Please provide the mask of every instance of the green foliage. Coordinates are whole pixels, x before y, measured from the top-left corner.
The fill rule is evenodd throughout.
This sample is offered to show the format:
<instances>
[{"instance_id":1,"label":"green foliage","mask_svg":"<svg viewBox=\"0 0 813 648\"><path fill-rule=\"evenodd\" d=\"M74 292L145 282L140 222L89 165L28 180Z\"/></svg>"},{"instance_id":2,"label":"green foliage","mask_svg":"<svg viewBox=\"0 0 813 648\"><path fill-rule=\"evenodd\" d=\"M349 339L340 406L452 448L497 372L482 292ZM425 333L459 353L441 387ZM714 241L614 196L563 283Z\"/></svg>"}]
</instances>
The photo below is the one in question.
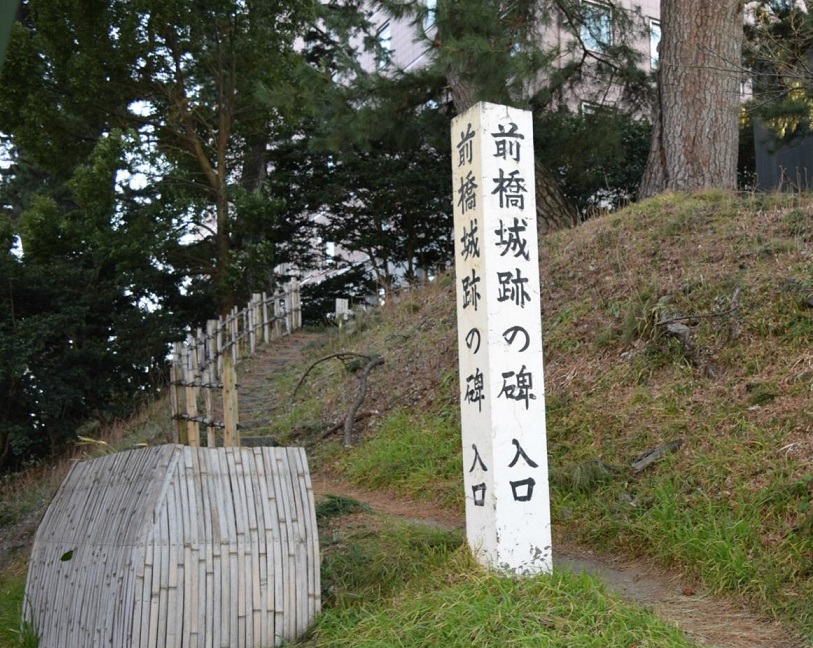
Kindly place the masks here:
<instances>
[{"instance_id":1,"label":"green foliage","mask_svg":"<svg viewBox=\"0 0 813 648\"><path fill-rule=\"evenodd\" d=\"M651 140L651 125L624 113L606 109L599 109L592 112L573 113L565 110L559 110L539 116L534 124L535 144L538 150L544 151L547 166L558 171L563 191L584 218L605 210L614 210L624 206L635 196L648 154Z\"/></svg>"},{"instance_id":2,"label":"green foliage","mask_svg":"<svg viewBox=\"0 0 813 648\"><path fill-rule=\"evenodd\" d=\"M352 449L342 464L342 470L354 483L367 488L387 488L418 499L440 499L448 504L458 503L458 497L449 493L451 483L459 483L462 472L459 427L448 420L432 415L402 410L388 414L375 436L359 447Z\"/></svg>"},{"instance_id":3,"label":"green foliage","mask_svg":"<svg viewBox=\"0 0 813 648\"><path fill-rule=\"evenodd\" d=\"M366 601L374 601L397 594L408 582L424 580L427 575L444 565L450 554L461 546L463 539L460 534L427 527L389 520L384 525L371 522L371 526L340 528L322 541L322 583L324 608L351 610Z\"/></svg>"},{"instance_id":4,"label":"green foliage","mask_svg":"<svg viewBox=\"0 0 813 648\"><path fill-rule=\"evenodd\" d=\"M464 12L456 2L438 2L433 30L423 30L426 10L422 5L392 0L386 0L380 3L395 16L411 18L416 28L416 37L425 42L432 58L430 73L440 75L454 91L461 87L472 91L474 101L488 101L531 108L536 112L555 108L573 87L578 87L582 101L602 96L608 83L612 82L630 105L639 102L648 85L638 66L642 56L635 46L636 39L645 34L646 26L632 13L618 11L613 14L614 42L603 47L600 52L588 48L580 38L582 28L589 19L590 8L577 0L503 3L493 0L479 0L467 3ZM554 27L574 37L556 42L540 42L539 33Z\"/></svg>"},{"instance_id":5,"label":"green foliage","mask_svg":"<svg viewBox=\"0 0 813 648\"><path fill-rule=\"evenodd\" d=\"M60 448L88 420L102 421L130 414L163 380L167 342L181 336L181 328L213 317L219 305L267 288L275 264L292 260L281 239L292 240L301 223L280 218L285 198L272 194L266 179L268 141L287 135L279 107L259 95L289 84L300 59L292 43L315 14L310 0L247 4L221 0L204 0L191 9L186 1L67 0L58 3L30 0L22 3L0 79L0 129L5 134L4 153L11 163L0 179L2 270L9 283L0 298L0 349L9 350L0 363L0 387L7 397L0 409L0 469L17 466ZM23 256L11 252L16 241Z\"/></svg>"},{"instance_id":6,"label":"green foliage","mask_svg":"<svg viewBox=\"0 0 813 648\"><path fill-rule=\"evenodd\" d=\"M332 277L328 277L320 283L309 284L302 286L302 312L303 322L307 325L323 324L328 323L335 325L336 298L348 299L350 304L360 303L366 303L366 297L376 293L368 272L362 268L352 268L347 271Z\"/></svg>"},{"instance_id":7,"label":"green foliage","mask_svg":"<svg viewBox=\"0 0 813 648\"><path fill-rule=\"evenodd\" d=\"M774 0L764 0L753 3L750 9L752 19L745 22L745 36L744 61L750 71L753 84L755 112L781 137L789 139L797 135L809 132L811 121L811 76L809 64L809 52L813 39L813 20L805 3L785 2Z\"/></svg>"},{"instance_id":8,"label":"green foliage","mask_svg":"<svg viewBox=\"0 0 813 648\"><path fill-rule=\"evenodd\" d=\"M170 310L146 310L140 299L170 297L160 271L152 265L150 245L155 241L151 228L125 222L110 224L109 198L114 188L99 189L111 168L96 160L93 165L79 166L75 175L63 187L61 196L35 195L18 220L18 230L24 254L22 258L7 250L0 259L8 285L0 297L0 347L9 349L0 364L0 385L10 398L0 409L0 468L20 465L59 448L87 420L105 420L128 415L151 393L164 370L166 341L179 327Z\"/></svg>"},{"instance_id":9,"label":"green foliage","mask_svg":"<svg viewBox=\"0 0 813 648\"><path fill-rule=\"evenodd\" d=\"M466 549L453 550L455 545L442 538L449 533L398 525L399 537L352 539L352 547L345 550L347 555L358 552L351 561L327 565L325 575L330 583L340 582L365 596L334 599L326 606L307 644L313 646L420 646L441 645L449 647L531 645L571 648L601 646L627 648L633 644L676 648L694 645L676 629L658 620L652 612L626 604L608 593L593 577L557 570L553 575L516 579L485 572L473 560ZM375 541L388 546L387 573L382 575L378 557L370 555L369 545ZM372 558L374 575L387 585L375 590L367 581L366 567ZM424 539L433 537L432 546L427 546ZM356 574L357 582L347 570L348 566ZM408 552L403 549L408 542L412 547Z\"/></svg>"},{"instance_id":10,"label":"green foliage","mask_svg":"<svg viewBox=\"0 0 813 648\"><path fill-rule=\"evenodd\" d=\"M0 575L0 648L36 648L37 642L32 640L33 628L22 624L21 619L23 606L26 572L23 564L15 563L5 563L4 568Z\"/></svg>"}]
</instances>

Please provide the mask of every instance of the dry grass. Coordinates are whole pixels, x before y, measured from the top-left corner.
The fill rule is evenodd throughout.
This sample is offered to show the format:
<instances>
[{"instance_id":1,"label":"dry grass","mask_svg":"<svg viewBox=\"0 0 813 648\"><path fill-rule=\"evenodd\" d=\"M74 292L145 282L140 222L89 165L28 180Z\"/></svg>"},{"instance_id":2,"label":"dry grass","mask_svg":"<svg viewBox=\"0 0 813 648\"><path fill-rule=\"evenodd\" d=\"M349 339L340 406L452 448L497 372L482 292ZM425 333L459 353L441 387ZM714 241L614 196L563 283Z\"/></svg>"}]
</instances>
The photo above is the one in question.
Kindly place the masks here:
<instances>
[{"instance_id":1,"label":"dry grass","mask_svg":"<svg viewBox=\"0 0 813 648\"><path fill-rule=\"evenodd\" d=\"M100 430L97 438L78 442L57 459L0 478L0 573L9 560L16 559L19 550L27 548L33 539L33 535L50 500L74 463L81 460L142 445L168 442L171 436L171 424L167 399L159 399L144 407L142 411L127 421L118 421Z\"/></svg>"},{"instance_id":2,"label":"dry grass","mask_svg":"<svg viewBox=\"0 0 813 648\"><path fill-rule=\"evenodd\" d=\"M813 615L807 602L813 595L813 488L808 477L813 450L810 432L813 419L813 307L813 198L793 196L738 196L711 192L692 196L666 195L542 239L540 260L550 465L566 474L592 463L609 467L608 479L589 480L574 490L565 483L553 490L554 523L573 539L633 555L647 555L704 582L710 591L740 595L770 614L792 619L813 633ZM377 413L359 425L360 441L377 434L393 407L441 418L454 427L458 394L453 278L445 275L426 289L406 295L375 318L333 342L332 348L383 355L387 363L374 372L365 408ZM344 394L353 394L353 376L337 372L310 388L328 393L325 421L344 412ZM681 451L632 476L628 465L640 453L677 438L686 440ZM679 317L691 332L691 350L657 323ZM333 468L342 469L334 454L327 454Z\"/></svg>"}]
</instances>

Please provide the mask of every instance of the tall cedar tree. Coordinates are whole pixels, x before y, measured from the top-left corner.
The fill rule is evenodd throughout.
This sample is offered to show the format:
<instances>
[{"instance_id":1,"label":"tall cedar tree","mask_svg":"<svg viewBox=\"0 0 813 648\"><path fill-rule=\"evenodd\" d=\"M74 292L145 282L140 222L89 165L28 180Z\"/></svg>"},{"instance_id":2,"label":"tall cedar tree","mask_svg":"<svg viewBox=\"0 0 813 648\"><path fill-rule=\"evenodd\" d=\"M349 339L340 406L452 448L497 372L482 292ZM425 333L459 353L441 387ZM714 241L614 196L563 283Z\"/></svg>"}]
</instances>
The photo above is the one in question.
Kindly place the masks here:
<instances>
[{"instance_id":1,"label":"tall cedar tree","mask_svg":"<svg viewBox=\"0 0 813 648\"><path fill-rule=\"evenodd\" d=\"M739 126L740 84L742 78L741 51L743 32L743 4L741 0L685 0L661 3L661 37L656 103L653 112L654 131L648 160L638 197L644 198L665 191L690 191L712 187L732 190L736 188Z\"/></svg>"}]
</instances>

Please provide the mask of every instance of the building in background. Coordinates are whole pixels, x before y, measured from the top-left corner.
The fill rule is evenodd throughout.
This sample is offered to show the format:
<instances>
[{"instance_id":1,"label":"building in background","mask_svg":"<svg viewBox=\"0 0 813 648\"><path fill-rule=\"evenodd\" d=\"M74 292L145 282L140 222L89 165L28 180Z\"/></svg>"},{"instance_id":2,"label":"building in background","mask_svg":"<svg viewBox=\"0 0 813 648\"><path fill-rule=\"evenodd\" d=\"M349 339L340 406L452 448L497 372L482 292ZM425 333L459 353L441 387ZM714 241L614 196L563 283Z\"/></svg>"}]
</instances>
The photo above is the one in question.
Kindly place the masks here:
<instances>
[{"instance_id":1,"label":"building in background","mask_svg":"<svg viewBox=\"0 0 813 648\"><path fill-rule=\"evenodd\" d=\"M657 69L660 34L660 0L619 0L613 3L596 0L583 0L578 6L581 22L576 31L566 28L566 19L563 14L554 16L539 34L540 46L545 48L556 47L563 53L556 64L562 67L585 50L598 54L618 43L623 36L640 54L640 67L646 75ZM435 17L437 0L423 0L426 12L418 25L413 17L398 18L393 16L380 4L374 2L370 19L378 46L377 52L366 52L361 57L362 66L367 70L385 75L398 72L413 72L429 65L433 54L433 40L436 35ZM592 84L588 74L579 85L569 86L561 102L570 110L590 114L598 110L618 106L622 98L620 90L597 82ZM349 251L329 241L314 241L314 246L325 253L323 265L301 277L305 287L340 277L350 267L371 264L362 253ZM622 34L617 24L620 11L625 13L635 27L634 35ZM326 214L319 214L315 221L330 217ZM392 275L398 278L398 269L392 268ZM569 46L580 45L574 49Z\"/></svg>"},{"instance_id":2,"label":"building in background","mask_svg":"<svg viewBox=\"0 0 813 648\"><path fill-rule=\"evenodd\" d=\"M582 0L578 5L580 23L578 36L587 51L600 52L616 43L620 37L616 16L623 11L632 19L636 32L631 43L642 55L642 67L645 72L656 71L658 63L658 48L661 34L660 21L660 0L617 0L611 3L598 0ZM422 0L427 10L421 25L417 27L411 18L395 18L380 4L373 12L372 19L380 49L386 56L377 58L370 53L364 57L365 67L386 73L387 69L409 72L427 65L430 61L432 38L435 34L434 19L437 0ZM555 44L563 54L558 63L561 68L569 62L568 46L573 42L573 34L564 27L566 17L560 12L539 35L540 44L549 47ZM568 106L574 110L586 106L587 111L596 105L612 107L618 103L619 95L603 88L596 94L597 88L581 87L574 90L566 99ZM574 54L580 56L580 47Z\"/></svg>"}]
</instances>

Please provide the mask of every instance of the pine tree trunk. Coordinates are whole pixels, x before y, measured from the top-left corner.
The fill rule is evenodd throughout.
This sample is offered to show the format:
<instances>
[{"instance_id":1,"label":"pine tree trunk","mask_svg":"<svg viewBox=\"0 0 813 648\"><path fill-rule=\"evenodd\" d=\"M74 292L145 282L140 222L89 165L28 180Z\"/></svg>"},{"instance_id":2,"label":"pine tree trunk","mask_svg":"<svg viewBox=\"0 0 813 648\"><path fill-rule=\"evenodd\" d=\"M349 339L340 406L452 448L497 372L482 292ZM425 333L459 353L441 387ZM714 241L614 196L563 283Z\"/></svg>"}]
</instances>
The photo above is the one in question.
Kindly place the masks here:
<instances>
[{"instance_id":1,"label":"pine tree trunk","mask_svg":"<svg viewBox=\"0 0 813 648\"><path fill-rule=\"evenodd\" d=\"M535 162L535 181L537 226L539 234L575 226L579 221L575 210L562 192L556 180L543 164L537 158Z\"/></svg>"},{"instance_id":2,"label":"pine tree trunk","mask_svg":"<svg viewBox=\"0 0 813 648\"><path fill-rule=\"evenodd\" d=\"M574 226L578 223L576 211L562 192L556 180L537 157L535 163L535 180L537 227L540 234L547 232ZM447 82L450 88L456 112L460 115L477 102L475 89L469 84L462 80L458 74L450 72L447 76Z\"/></svg>"},{"instance_id":3,"label":"pine tree trunk","mask_svg":"<svg viewBox=\"0 0 813 648\"><path fill-rule=\"evenodd\" d=\"M727 189L736 189L741 68L741 49L743 29L742 0L682 0L661 3L662 36L660 49L657 96L653 113L654 127L652 145L639 192L640 199L665 191L690 191L713 187Z\"/></svg>"}]
</instances>

